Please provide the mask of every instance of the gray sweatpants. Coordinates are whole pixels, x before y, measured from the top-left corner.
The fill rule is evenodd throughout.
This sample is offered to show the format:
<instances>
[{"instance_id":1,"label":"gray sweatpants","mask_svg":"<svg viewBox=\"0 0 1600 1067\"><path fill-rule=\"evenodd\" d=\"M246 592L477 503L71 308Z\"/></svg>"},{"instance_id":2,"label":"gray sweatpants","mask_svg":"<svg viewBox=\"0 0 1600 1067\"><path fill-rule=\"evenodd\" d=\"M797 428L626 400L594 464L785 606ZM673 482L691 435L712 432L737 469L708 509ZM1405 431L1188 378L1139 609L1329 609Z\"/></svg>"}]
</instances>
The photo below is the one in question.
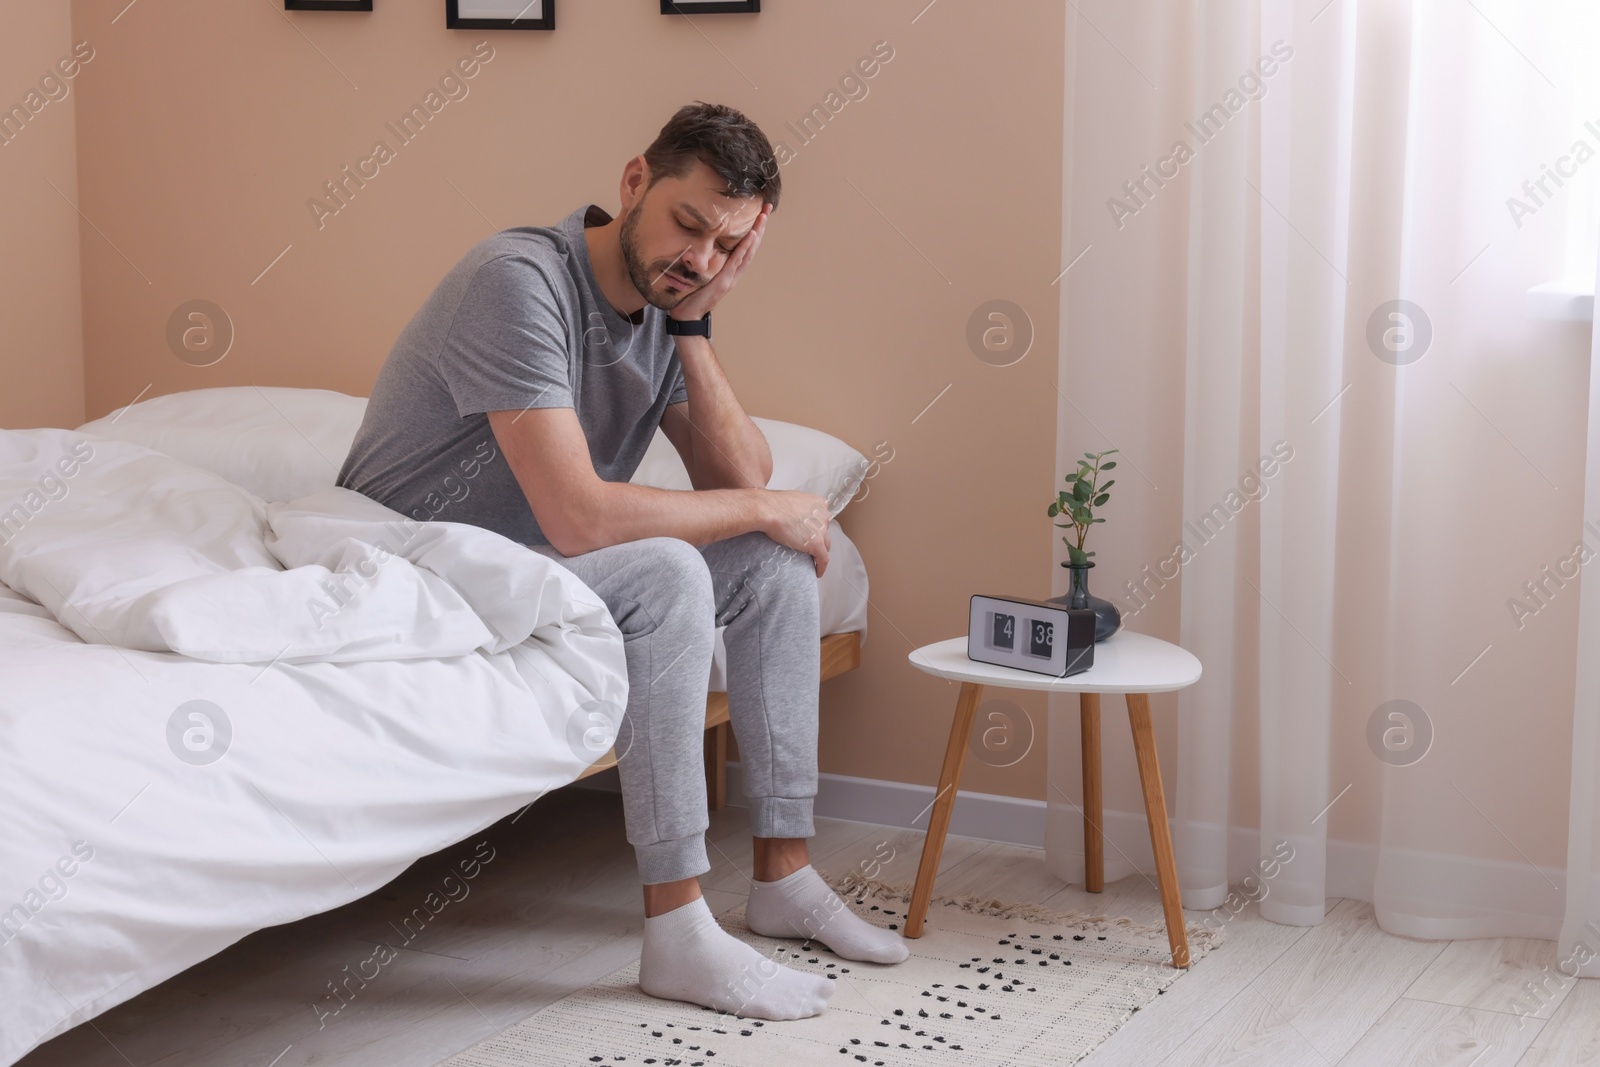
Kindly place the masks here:
<instances>
[{"instance_id":1,"label":"gray sweatpants","mask_svg":"<svg viewBox=\"0 0 1600 1067\"><path fill-rule=\"evenodd\" d=\"M813 837L813 801L816 793L820 627L816 576L812 557L753 532L698 547L675 537L651 537L565 558L548 546L528 546L567 567L604 600L624 637L630 690L616 745L628 841L634 846L642 883L653 884L701 875L710 869L704 836L709 824L703 753L704 721L716 627L724 624L730 720L738 744L753 836L787 838Z\"/></svg>"}]
</instances>

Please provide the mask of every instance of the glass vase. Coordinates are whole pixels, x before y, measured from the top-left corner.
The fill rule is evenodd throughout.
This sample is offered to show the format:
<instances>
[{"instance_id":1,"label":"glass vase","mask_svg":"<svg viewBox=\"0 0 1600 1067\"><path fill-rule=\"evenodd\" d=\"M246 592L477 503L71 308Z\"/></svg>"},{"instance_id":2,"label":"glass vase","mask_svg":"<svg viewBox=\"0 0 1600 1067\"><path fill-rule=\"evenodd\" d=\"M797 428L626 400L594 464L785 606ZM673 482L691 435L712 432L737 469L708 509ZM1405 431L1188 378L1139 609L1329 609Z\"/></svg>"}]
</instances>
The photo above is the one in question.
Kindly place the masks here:
<instances>
[{"instance_id":1,"label":"glass vase","mask_svg":"<svg viewBox=\"0 0 1600 1067\"><path fill-rule=\"evenodd\" d=\"M1070 586L1068 591L1060 596L1049 598L1049 602L1062 604L1070 608L1092 608L1096 615L1095 642L1105 640L1120 628L1121 620L1120 611L1112 602L1090 594L1088 586L1088 571L1095 565L1093 561L1077 564L1067 560L1060 565L1070 571Z\"/></svg>"}]
</instances>

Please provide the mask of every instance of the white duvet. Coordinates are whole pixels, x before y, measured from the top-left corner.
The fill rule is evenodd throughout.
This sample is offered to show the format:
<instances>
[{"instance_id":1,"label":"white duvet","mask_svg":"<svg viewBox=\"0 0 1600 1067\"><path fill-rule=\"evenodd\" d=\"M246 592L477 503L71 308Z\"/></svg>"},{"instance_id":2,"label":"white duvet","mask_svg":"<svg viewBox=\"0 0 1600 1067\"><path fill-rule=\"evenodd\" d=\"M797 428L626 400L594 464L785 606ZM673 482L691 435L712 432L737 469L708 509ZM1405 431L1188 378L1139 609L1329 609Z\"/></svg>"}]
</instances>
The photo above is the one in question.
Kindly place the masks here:
<instances>
[{"instance_id":1,"label":"white duvet","mask_svg":"<svg viewBox=\"0 0 1600 1067\"><path fill-rule=\"evenodd\" d=\"M627 703L622 639L600 599L565 568L485 529L446 522L418 525L352 491L330 488L285 504L268 504L221 478L140 446L61 430L0 431L0 899L0 1064L224 948L253 930L333 908L377 889L418 857L460 840L579 775L610 743L594 729Z\"/></svg>"}]
</instances>

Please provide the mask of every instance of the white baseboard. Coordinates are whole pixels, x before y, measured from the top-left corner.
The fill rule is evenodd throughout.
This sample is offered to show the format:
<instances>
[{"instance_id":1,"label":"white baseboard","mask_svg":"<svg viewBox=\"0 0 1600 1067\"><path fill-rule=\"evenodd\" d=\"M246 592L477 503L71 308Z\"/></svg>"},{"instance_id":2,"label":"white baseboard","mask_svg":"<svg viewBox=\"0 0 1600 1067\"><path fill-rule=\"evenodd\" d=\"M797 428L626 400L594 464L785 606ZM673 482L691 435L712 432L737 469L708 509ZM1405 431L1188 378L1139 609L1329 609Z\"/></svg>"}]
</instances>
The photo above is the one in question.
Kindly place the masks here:
<instances>
[{"instance_id":1,"label":"white baseboard","mask_svg":"<svg viewBox=\"0 0 1600 1067\"><path fill-rule=\"evenodd\" d=\"M1390 931L1428 939L1512 936L1552 939L1558 934L1563 900L1549 886L1565 884L1565 870L1397 848L1386 852L1396 869L1431 887L1426 900L1410 910L1437 918L1401 914L1393 907L1380 917ZM1043 849L1050 869L1067 883L1083 883L1081 814L1071 805L959 790L949 833ZM826 773L820 774L814 812L821 817L925 830L936 789L931 786ZM1135 873L1154 878L1155 868L1144 812L1104 811L1104 873L1108 883ZM1377 881L1379 848L1371 843L1332 839L1326 842L1325 890L1327 897L1370 901ZM1255 828L1231 827L1228 834L1232 867L1228 881L1236 886L1251 869L1252 857L1263 855ZM741 764L730 760L727 769L728 805L745 808ZM615 768L575 783L576 787L621 792Z\"/></svg>"},{"instance_id":2,"label":"white baseboard","mask_svg":"<svg viewBox=\"0 0 1600 1067\"><path fill-rule=\"evenodd\" d=\"M820 775L813 814L821 817L926 830L936 787L826 773ZM963 790L958 790L949 833L1038 848L1044 847L1045 802ZM727 770L728 805L746 807L740 762L730 761Z\"/></svg>"},{"instance_id":3,"label":"white baseboard","mask_svg":"<svg viewBox=\"0 0 1600 1067\"><path fill-rule=\"evenodd\" d=\"M927 786L827 773L821 773L813 813L822 817L926 830L935 789ZM949 833L1038 848L1045 847L1045 802L959 789ZM728 806L747 807L740 762L731 760L727 766ZM574 787L620 793L618 770L612 768L573 783Z\"/></svg>"}]
</instances>

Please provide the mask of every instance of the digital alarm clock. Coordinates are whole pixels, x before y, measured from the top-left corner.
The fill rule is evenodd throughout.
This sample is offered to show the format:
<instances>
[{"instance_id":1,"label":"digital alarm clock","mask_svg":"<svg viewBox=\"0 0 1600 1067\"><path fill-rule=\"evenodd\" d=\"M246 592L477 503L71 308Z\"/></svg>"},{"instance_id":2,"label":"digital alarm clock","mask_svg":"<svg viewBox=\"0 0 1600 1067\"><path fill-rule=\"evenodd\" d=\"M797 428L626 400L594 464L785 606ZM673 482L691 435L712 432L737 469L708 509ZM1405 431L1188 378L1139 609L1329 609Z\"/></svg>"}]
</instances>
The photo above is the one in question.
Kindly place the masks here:
<instances>
[{"instance_id":1,"label":"digital alarm clock","mask_svg":"<svg viewBox=\"0 0 1600 1067\"><path fill-rule=\"evenodd\" d=\"M1093 608L1071 609L1060 603L1016 597L973 595L970 602L968 645L968 659L1058 677L1069 676L1089 669L1093 664L1096 618Z\"/></svg>"}]
</instances>

